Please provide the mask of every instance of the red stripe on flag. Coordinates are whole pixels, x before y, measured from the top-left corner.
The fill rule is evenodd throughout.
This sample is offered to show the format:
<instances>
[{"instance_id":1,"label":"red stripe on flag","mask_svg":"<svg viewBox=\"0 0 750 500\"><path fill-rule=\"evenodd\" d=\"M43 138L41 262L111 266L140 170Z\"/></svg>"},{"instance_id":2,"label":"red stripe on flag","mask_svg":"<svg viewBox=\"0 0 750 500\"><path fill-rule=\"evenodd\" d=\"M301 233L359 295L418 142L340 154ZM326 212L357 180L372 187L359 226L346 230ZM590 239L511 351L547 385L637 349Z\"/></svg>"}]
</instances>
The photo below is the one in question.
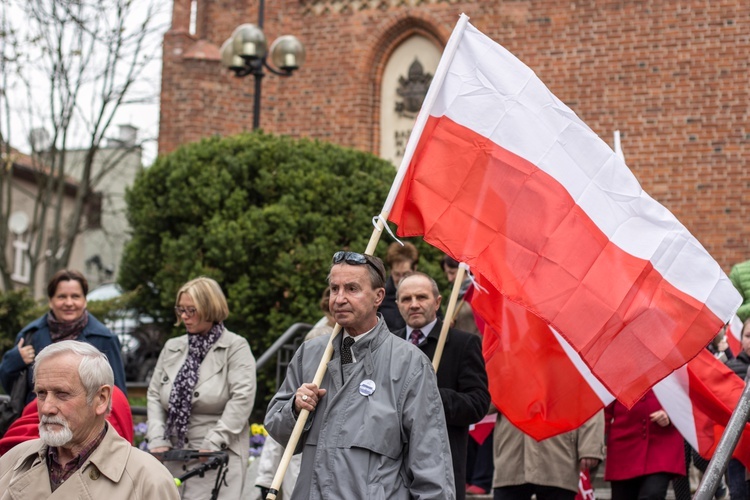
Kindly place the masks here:
<instances>
[{"instance_id":1,"label":"red stripe on flag","mask_svg":"<svg viewBox=\"0 0 750 500\"><path fill-rule=\"evenodd\" d=\"M728 422L732 412L736 406L744 388L744 382L730 369L708 352L704 350L688 364L687 368L689 384L689 396L692 404L700 454L705 458L710 459ZM746 429L733 455L741 461L746 467L750 467L750 425L746 425Z\"/></svg>"},{"instance_id":2,"label":"red stripe on flag","mask_svg":"<svg viewBox=\"0 0 750 500\"><path fill-rule=\"evenodd\" d=\"M447 118L429 117L410 167L388 218L397 224L399 236L423 235L425 240L481 274L506 296L549 322L579 353L600 381L624 404L631 406L654 384L702 350L724 323L702 303L674 287L657 272L649 261L632 256L613 244L554 178L527 161Z\"/></svg>"},{"instance_id":3,"label":"red stripe on flag","mask_svg":"<svg viewBox=\"0 0 750 500\"><path fill-rule=\"evenodd\" d=\"M518 428L538 440L576 429L603 407L603 403L581 375L550 330L547 324L522 307L507 300L490 286L487 293L474 290L471 301L474 315L484 321L483 348L492 400L496 407Z\"/></svg>"}]
</instances>

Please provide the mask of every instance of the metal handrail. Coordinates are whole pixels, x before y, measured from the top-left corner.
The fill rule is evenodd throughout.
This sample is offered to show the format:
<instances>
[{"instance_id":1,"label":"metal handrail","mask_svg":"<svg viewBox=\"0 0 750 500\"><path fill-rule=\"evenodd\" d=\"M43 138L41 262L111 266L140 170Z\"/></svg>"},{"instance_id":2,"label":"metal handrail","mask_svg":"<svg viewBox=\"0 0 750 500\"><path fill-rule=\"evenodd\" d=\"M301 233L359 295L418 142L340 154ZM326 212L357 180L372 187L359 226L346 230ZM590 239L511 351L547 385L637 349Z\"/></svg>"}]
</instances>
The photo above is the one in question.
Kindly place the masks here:
<instances>
[{"instance_id":1,"label":"metal handrail","mask_svg":"<svg viewBox=\"0 0 750 500\"><path fill-rule=\"evenodd\" d=\"M305 323L294 323L264 352L256 362L256 371L260 370L283 346L293 341L297 336L301 336L312 328L312 325Z\"/></svg>"}]
</instances>

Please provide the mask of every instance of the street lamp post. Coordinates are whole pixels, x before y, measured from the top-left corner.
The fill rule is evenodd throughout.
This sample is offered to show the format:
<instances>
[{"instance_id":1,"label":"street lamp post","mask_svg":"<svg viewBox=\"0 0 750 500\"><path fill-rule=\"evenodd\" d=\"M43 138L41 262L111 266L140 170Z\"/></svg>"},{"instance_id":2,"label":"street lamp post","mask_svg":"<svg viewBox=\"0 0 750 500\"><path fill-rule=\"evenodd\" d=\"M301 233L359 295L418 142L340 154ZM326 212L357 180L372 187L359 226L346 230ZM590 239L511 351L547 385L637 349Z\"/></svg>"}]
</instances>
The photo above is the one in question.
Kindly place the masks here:
<instances>
[{"instance_id":1,"label":"street lamp post","mask_svg":"<svg viewBox=\"0 0 750 500\"><path fill-rule=\"evenodd\" d=\"M285 77L291 76L295 70L303 65L305 58L305 48L298 39L291 35L285 35L278 38L271 44L270 50L267 49L267 40L263 31L264 11L264 0L261 0L259 6L258 24L243 24L237 27L231 36L223 44L221 48L221 59L223 65L234 72L236 77L254 76L255 87L253 113L253 131L260 127L260 112L262 79L265 75L264 68L274 74ZM267 60L269 54L273 65L269 64Z\"/></svg>"}]
</instances>

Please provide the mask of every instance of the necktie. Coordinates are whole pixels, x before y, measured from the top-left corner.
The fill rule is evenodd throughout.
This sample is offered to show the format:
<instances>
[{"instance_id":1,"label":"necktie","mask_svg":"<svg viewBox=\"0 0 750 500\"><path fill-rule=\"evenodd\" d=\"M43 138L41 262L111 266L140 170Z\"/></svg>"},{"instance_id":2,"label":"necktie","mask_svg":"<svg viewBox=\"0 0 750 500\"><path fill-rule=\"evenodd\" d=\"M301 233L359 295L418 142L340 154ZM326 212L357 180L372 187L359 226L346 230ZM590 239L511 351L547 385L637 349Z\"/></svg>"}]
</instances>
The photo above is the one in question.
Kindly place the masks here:
<instances>
[{"instance_id":1,"label":"necktie","mask_svg":"<svg viewBox=\"0 0 750 500\"><path fill-rule=\"evenodd\" d=\"M421 338L422 333L421 330L413 330L410 335L409 340L412 344L417 345L419 345Z\"/></svg>"},{"instance_id":2,"label":"necktie","mask_svg":"<svg viewBox=\"0 0 750 500\"><path fill-rule=\"evenodd\" d=\"M351 347L355 342L352 337L345 337L343 340L341 352L341 364L350 364L353 360L352 356Z\"/></svg>"}]
</instances>

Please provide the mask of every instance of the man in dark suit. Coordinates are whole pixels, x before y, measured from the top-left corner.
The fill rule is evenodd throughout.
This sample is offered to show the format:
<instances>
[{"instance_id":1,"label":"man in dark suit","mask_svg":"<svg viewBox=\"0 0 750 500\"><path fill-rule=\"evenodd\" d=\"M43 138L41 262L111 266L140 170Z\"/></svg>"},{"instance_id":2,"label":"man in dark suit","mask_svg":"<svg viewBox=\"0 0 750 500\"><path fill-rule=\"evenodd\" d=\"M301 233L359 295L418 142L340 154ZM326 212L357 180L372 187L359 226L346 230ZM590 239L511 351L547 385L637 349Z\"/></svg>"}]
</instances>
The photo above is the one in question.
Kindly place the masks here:
<instances>
[{"instance_id":1,"label":"man in dark suit","mask_svg":"<svg viewBox=\"0 0 750 500\"><path fill-rule=\"evenodd\" d=\"M488 411L490 396L487 387L487 378L482 355L481 340L479 336L450 328L437 374L437 380L446 418L455 479L457 499L465 499L467 443L469 426L481 420ZM426 274L417 272L403 278L398 286L396 300L400 312L406 323L406 328L398 330L393 333L418 346L431 360L434 356L443 322L437 316L442 297L434 280Z\"/></svg>"}]
</instances>

